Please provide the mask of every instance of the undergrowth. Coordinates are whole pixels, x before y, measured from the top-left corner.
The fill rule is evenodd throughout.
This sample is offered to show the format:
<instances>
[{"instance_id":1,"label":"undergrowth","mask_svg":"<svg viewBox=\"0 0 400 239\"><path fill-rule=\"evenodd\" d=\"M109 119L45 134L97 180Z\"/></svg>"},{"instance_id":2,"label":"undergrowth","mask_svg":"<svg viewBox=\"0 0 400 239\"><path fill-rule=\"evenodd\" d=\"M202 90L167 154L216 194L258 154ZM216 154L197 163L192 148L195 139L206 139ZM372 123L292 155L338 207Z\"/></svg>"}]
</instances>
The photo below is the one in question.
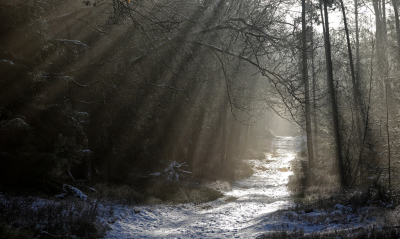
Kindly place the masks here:
<instances>
[{"instance_id":1,"label":"undergrowth","mask_svg":"<svg viewBox=\"0 0 400 239\"><path fill-rule=\"evenodd\" d=\"M296 229L291 231L287 230L283 226L283 228L273 232L267 233L261 236L257 237L257 239L281 239L285 238L308 239L336 239L340 238L342 239L346 238L351 239L383 239L381 238L390 239L396 239L400 238L400 229L396 227L387 227L377 228L373 227L363 228L348 229L338 230L321 233L310 233L306 234L301 230Z\"/></svg>"},{"instance_id":2,"label":"undergrowth","mask_svg":"<svg viewBox=\"0 0 400 239\"><path fill-rule=\"evenodd\" d=\"M315 208L322 209L331 207L337 204L347 205L355 209L367 206L374 206L386 208L394 208L400 204L400 191L396 190L389 191L383 186L375 182L371 185L356 189L352 189L340 190L336 175L327 173L326 170L317 168L313 171L312 179L311 183L307 181L307 166L305 161L293 161L292 164L293 175L289 178L288 188L292 193L295 202L298 206L308 208L312 207Z\"/></svg>"},{"instance_id":3,"label":"undergrowth","mask_svg":"<svg viewBox=\"0 0 400 239\"><path fill-rule=\"evenodd\" d=\"M109 216L112 212L101 210L96 202L91 201L87 202L82 201L72 198L61 200L56 200L40 199L29 197L17 197L5 195L1 195L0 212L0 238L98 238L104 236L108 228L107 224L102 221L101 217Z\"/></svg>"},{"instance_id":4,"label":"undergrowth","mask_svg":"<svg viewBox=\"0 0 400 239\"><path fill-rule=\"evenodd\" d=\"M101 201L109 201L121 204L133 205L134 204L145 202L146 196L133 187L126 185L121 185L106 183L96 183L93 187L96 191L89 193L89 197L97 199Z\"/></svg>"},{"instance_id":5,"label":"undergrowth","mask_svg":"<svg viewBox=\"0 0 400 239\"><path fill-rule=\"evenodd\" d=\"M91 196L104 201L110 201L122 204L134 205L135 204L169 204L192 203L196 203L196 204L215 200L222 196L221 192L210 188L193 183L169 181L154 179L145 187L140 189L125 185L102 184L100 183L95 185L96 192L91 195Z\"/></svg>"},{"instance_id":6,"label":"undergrowth","mask_svg":"<svg viewBox=\"0 0 400 239\"><path fill-rule=\"evenodd\" d=\"M154 204L152 203L162 202L170 204L174 204L187 203L191 202L197 204L201 203L215 200L223 196L221 192L207 187L194 184L184 184L177 182L162 182L158 181L149 187L146 192L150 197L147 203Z\"/></svg>"},{"instance_id":7,"label":"undergrowth","mask_svg":"<svg viewBox=\"0 0 400 239\"><path fill-rule=\"evenodd\" d=\"M91 187L75 181L72 185L88 195L88 201L82 201L70 196L64 199L57 199L53 196L48 196L35 193L31 194L23 191L16 195L12 193L0 193L0 238L90 238L101 238L109 228L105 220L113 215L112 209L106 209L98 204L116 203L130 205L146 204L150 205L159 204L170 204L193 203L198 204L218 199L224 195L220 191L204 186L200 183L196 183L197 179L187 179L180 181L169 181L161 178L147 178L145 183L138 183L130 185L122 185L106 183L96 183ZM238 180L252 175L253 171L250 165L243 161L239 160L230 166L232 170L231 180ZM39 195L34 197L27 195Z\"/></svg>"},{"instance_id":8,"label":"undergrowth","mask_svg":"<svg viewBox=\"0 0 400 239\"><path fill-rule=\"evenodd\" d=\"M224 180L231 182L243 179L251 176L254 172L251 166L244 160L233 160L223 171L228 173L219 175L210 171L202 174L196 177L180 177L180 181L168 180L164 176L148 177L143 177L134 181L129 185L114 184L108 183L98 183L93 186L96 192L90 192L89 197L97 199L101 201L110 201L121 204L135 205L136 204L160 204L201 203L216 200L224 195L218 190L205 186L214 181Z\"/></svg>"},{"instance_id":9,"label":"undergrowth","mask_svg":"<svg viewBox=\"0 0 400 239\"><path fill-rule=\"evenodd\" d=\"M380 227L374 226L368 226L343 229L338 229L334 231L306 233L300 228L290 229L283 226L258 238L332 238L352 238L356 239L363 238L400 238L400 211L397 209L400 204L400 192L397 190L389 190L375 181L370 185L355 189L340 190L337 181L337 176L333 173L317 167L313 170L312 176L308 174L306 161L296 160L292 162L293 176L291 176L288 184L288 188L292 193L296 206L281 213L291 220L310 225L317 225L326 223L341 224L346 225L347 221L351 218L359 219L361 223L365 220L373 221L379 225L385 225ZM335 213L340 207L347 212L339 213ZM317 216L313 215L307 216L313 211L321 214ZM313 181L306 181L311 177ZM292 214L294 218L289 218Z\"/></svg>"},{"instance_id":10,"label":"undergrowth","mask_svg":"<svg viewBox=\"0 0 400 239\"><path fill-rule=\"evenodd\" d=\"M309 233L305 234L301 228L290 229L284 226L273 231L257 237L262 239L271 238L277 239L282 238L299 238L310 239L319 238L323 239L350 238L358 239L365 238L400 238L400 212L398 208L398 193L393 192L390 194L382 187L378 185L374 185L362 190L344 191L338 192L326 198L311 199L310 197L304 196L301 202L294 207L280 212L283 215L290 221L295 221L301 224L314 225L328 224L347 225L354 220L363 226L349 227L345 229L337 229L333 231L317 232ZM375 222L368 227L368 222ZM377 227L373 224L380 225L385 225ZM313 212L319 213L317 215L311 213Z\"/></svg>"}]
</instances>

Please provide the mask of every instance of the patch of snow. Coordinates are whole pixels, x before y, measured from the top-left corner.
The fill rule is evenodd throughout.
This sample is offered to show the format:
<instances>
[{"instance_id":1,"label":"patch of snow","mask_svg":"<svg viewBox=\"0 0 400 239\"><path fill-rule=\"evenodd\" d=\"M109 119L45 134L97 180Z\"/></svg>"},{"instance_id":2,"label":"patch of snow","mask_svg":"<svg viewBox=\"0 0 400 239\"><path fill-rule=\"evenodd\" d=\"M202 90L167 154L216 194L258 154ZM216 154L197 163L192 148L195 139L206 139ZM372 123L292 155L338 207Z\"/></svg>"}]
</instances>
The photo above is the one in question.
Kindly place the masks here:
<instances>
[{"instance_id":1,"label":"patch of snow","mask_svg":"<svg viewBox=\"0 0 400 239\"><path fill-rule=\"evenodd\" d=\"M338 204L337 203L334 207L335 209L340 210L344 212L351 212L352 210L353 209L349 206L345 206Z\"/></svg>"},{"instance_id":2,"label":"patch of snow","mask_svg":"<svg viewBox=\"0 0 400 239\"><path fill-rule=\"evenodd\" d=\"M89 48L89 46L85 44L78 40L62 39L57 39L57 41L65 43L71 43L85 48Z\"/></svg>"},{"instance_id":3,"label":"patch of snow","mask_svg":"<svg viewBox=\"0 0 400 239\"><path fill-rule=\"evenodd\" d=\"M179 178L180 176L185 177L185 175L179 173L179 172L189 174L192 172L185 171L179 168L184 167L188 165L185 163L178 163L175 161L171 162L168 167L164 170L164 174L166 175L166 179L170 181L179 181Z\"/></svg>"},{"instance_id":4,"label":"patch of snow","mask_svg":"<svg viewBox=\"0 0 400 239\"><path fill-rule=\"evenodd\" d=\"M56 198L60 199L64 199L67 195L66 193L63 193L55 195Z\"/></svg>"},{"instance_id":5,"label":"patch of snow","mask_svg":"<svg viewBox=\"0 0 400 239\"><path fill-rule=\"evenodd\" d=\"M82 150L82 153L89 155L92 154L92 151L88 149L84 149L86 150Z\"/></svg>"},{"instance_id":6,"label":"patch of snow","mask_svg":"<svg viewBox=\"0 0 400 239\"><path fill-rule=\"evenodd\" d=\"M343 211L337 210L330 213L330 214L334 216L337 215L335 216L340 215L344 212Z\"/></svg>"},{"instance_id":7,"label":"patch of snow","mask_svg":"<svg viewBox=\"0 0 400 239\"><path fill-rule=\"evenodd\" d=\"M86 201L88 197L80 190L72 186L65 184L63 186L63 190L66 192L64 193L71 194L76 197L82 200Z\"/></svg>"},{"instance_id":8,"label":"patch of snow","mask_svg":"<svg viewBox=\"0 0 400 239\"><path fill-rule=\"evenodd\" d=\"M1 59L0 62L2 62L6 63L10 65L14 65L16 64L12 61L4 59Z\"/></svg>"}]
</instances>

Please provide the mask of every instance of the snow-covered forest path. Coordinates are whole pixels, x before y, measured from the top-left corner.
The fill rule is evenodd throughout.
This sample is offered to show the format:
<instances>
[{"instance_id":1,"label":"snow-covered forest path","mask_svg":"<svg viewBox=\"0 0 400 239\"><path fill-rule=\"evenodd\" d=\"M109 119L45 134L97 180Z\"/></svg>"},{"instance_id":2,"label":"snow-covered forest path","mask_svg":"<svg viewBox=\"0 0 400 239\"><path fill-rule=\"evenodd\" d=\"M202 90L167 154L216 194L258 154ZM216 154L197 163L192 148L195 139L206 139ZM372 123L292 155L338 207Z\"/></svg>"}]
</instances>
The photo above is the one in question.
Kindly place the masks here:
<instances>
[{"instance_id":1,"label":"snow-covered forest path","mask_svg":"<svg viewBox=\"0 0 400 239\"><path fill-rule=\"evenodd\" d=\"M281 226L278 221L272 222L267 216L271 213L285 207L291 206L292 202L286 185L291 174L290 167L290 161L294 159L296 154L301 147L302 137L276 137L273 142L273 154L262 160L249 160L253 166L255 173L249 178L234 183L231 189L224 191L224 197L214 201L198 205L188 204L169 206L164 205L135 207L140 213L135 214L134 209L125 207L116 210L120 219L111 225L112 229L105 238L254 238L275 227Z\"/></svg>"}]
</instances>

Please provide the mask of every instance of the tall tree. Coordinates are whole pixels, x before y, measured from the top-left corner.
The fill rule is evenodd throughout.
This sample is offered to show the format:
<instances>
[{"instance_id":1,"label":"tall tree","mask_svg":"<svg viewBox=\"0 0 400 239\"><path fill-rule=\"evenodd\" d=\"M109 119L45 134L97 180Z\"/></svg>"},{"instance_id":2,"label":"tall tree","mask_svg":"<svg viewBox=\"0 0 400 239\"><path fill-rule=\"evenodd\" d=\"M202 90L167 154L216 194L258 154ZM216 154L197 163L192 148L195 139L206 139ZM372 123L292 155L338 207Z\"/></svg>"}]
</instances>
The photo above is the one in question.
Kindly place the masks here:
<instances>
[{"instance_id":1,"label":"tall tree","mask_svg":"<svg viewBox=\"0 0 400 239\"><path fill-rule=\"evenodd\" d=\"M328 0L324 0L323 3L325 19L324 18L325 28L325 34L324 34L326 58L327 78L327 83L330 96L331 109L332 113L332 117L335 145L335 154L337 162L339 177L341 187L346 186L346 182L345 178L343 161L341 139L340 132L338 108L334 83L332 59L330 39L329 25Z\"/></svg>"},{"instance_id":2,"label":"tall tree","mask_svg":"<svg viewBox=\"0 0 400 239\"><path fill-rule=\"evenodd\" d=\"M316 139L318 138L318 129L317 108L317 99L316 95L317 81L315 73L315 51L314 36L314 32L313 21L311 21L311 63L312 71L311 69L312 79L312 83L313 109L313 113L314 121L313 119L314 134L313 139L314 137L314 150L317 157L318 159L318 143ZM312 9L311 16L313 16L314 15L313 8Z\"/></svg>"},{"instance_id":3,"label":"tall tree","mask_svg":"<svg viewBox=\"0 0 400 239\"><path fill-rule=\"evenodd\" d=\"M312 139L311 118L310 96L309 87L308 71L307 58L307 42L306 11L306 5L305 0L302 0L302 76L305 88L305 100L306 122L307 144L309 166L309 170L314 168L314 160L313 143Z\"/></svg>"},{"instance_id":4,"label":"tall tree","mask_svg":"<svg viewBox=\"0 0 400 239\"><path fill-rule=\"evenodd\" d=\"M398 8L398 0L392 0L392 4L394 9L395 19L396 36L398 51L398 57L400 57L400 22Z\"/></svg>"},{"instance_id":5,"label":"tall tree","mask_svg":"<svg viewBox=\"0 0 400 239\"><path fill-rule=\"evenodd\" d=\"M360 117L360 98L359 100L360 95L358 91L358 89L355 71L354 67L352 50L351 46L349 33L346 14L345 8L343 2L343 0L340 0L340 3L343 16L344 25L346 37L347 46L349 59L349 63L350 67L352 84L353 94L353 100L356 118L356 122L358 141L361 142L362 140L362 134L361 129L362 127Z\"/></svg>"}]
</instances>

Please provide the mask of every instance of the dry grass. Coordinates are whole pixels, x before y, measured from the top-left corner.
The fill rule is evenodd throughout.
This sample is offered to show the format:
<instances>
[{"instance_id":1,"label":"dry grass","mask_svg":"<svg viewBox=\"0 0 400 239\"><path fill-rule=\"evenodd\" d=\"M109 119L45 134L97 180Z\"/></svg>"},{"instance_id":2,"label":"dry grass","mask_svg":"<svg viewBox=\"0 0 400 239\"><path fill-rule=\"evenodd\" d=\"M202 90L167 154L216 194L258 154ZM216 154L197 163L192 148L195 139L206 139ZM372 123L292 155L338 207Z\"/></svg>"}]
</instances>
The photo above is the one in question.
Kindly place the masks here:
<instances>
[{"instance_id":1,"label":"dry grass","mask_svg":"<svg viewBox=\"0 0 400 239\"><path fill-rule=\"evenodd\" d=\"M101 183L96 183L93 187L97 191L92 193L88 196L93 197L103 201L110 201L115 202L121 204L127 204L131 205L144 202L147 196L140 192L133 187L126 185L120 185Z\"/></svg>"},{"instance_id":2,"label":"dry grass","mask_svg":"<svg viewBox=\"0 0 400 239\"><path fill-rule=\"evenodd\" d=\"M278 212L279 215L286 217L289 221L310 226L327 224L338 225L343 225L342 229L336 229L333 231L315 232L306 234L301 227L293 229L283 226L267 233L257 238L290 238L309 239L320 238L325 239L348 238L360 239L363 238L374 238L378 239L387 238L400 238L400 209L391 209L382 204L378 206L368 206L360 204L350 205L356 201L355 197L348 197L347 201L344 200L344 195L339 195L323 200L319 200L313 203L299 205L287 211ZM332 205L340 202L347 207L342 206L339 208ZM356 198L364 197L367 193L363 191L362 195L358 195ZM347 225L355 222L359 226L353 227ZM372 201L376 200L376 197L371 197ZM309 212L315 212L319 214L313 214Z\"/></svg>"},{"instance_id":3,"label":"dry grass","mask_svg":"<svg viewBox=\"0 0 400 239\"><path fill-rule=\"evenodd\" d=\"M0 238L96 238L104 236L109 227L101 221L100 216L108 217L111 212L100 210L97 203L93 202L84 202L71 198L60 201L56 200L41 199L29 197L16 197L7 195L1 197L0 212Z\"/></svg>"},{"instance_id":4,"label":"dry grass","mask_svg":"<svg viewBox=\"0 0 400 239\"><path fill-rule=\"evenodd\" d=\"M207 179L198 179L204 183L198 184L189 181L183 182L165 181L153 179L145 191L145 195L151 198L151 200L145 200L146 203L165 203L170 204L189 203L191 202L196 204L216 200L224 195L219 191L230 190L230 185L229 181L234 181L249 177L255 172L253 170L246 160L234 160L229 166L232 174L228 176L227 181L223 181L217 180L210 183Z\"/></svg>"},{"instance_id":5,"label":"dry grass","mask_svg":"<svg viewBox=\"0 0 400 239\"><path fill-rule=\"evenodd\" d=\"M226 197L225 202L233 202L237 200L239 198L235 197L232 196L227 198Z\"/></svg>"},{"instance_id":6,"label":"dry grass","mask_svg":"<svg viewBox=\"0 0 400 239\"><path fill-rule=\"evenodd\" d=\"M193 203L198 204L218 199L224 195L219 190L213 189L196 183L187 181L183 182L167 181L160 178L150 179L144 184L133 186L102 183L98 183L93 186L95 192L86 186L81 185L77 186L85 193L89 196L89 200L86 202L71 198L61 200L47 199L33 199L30 197L6 196L0 195L1 202L0 207L0 238L97 238L103 236L108 228L100 219L103 214L111 214L103 218L111 217L112 211L103 211L98 208L97 202L110 202L133 205L142 204L170 204ZM233 170L232 180L237 180L251 176L254 172L247 163L241 160L234 162L231 166ZM234 201L236 198L228 198L227 201ZM42 203L37 204L38 201Z\"/></svg>"},{"instance_id":7,"label":"dry grass","mask_svg":"<svg viewBox=\"0 0 400 239\"><path fill-rule=\"evenodd\" d=\"M281 172L288 172L290 170L290 166L289 168L285 167L281 168L276 169Z\"/></svg>"},{"instance_id":8,"label":"dry grass","mask_svg":"<svg viewBox=\"0 0 400 239\"><path fill-rule=\"evenodd\" d=\"M165 204L196 203L201 203L214 200L222 196L221 192L204 186L192 183L184 182L167 181L160 179L152 179L148 185L141 190L137 190L136 188L125 185L97 184L93 187L98 191L96 193L92 193L91 196L103 201L112 201L121 204L127 204L131 205L140 204L150 204L148 205Z\"/></svg>"},{"instance_id":9,"label":"dry grass","mask_svg":"<svg viewBox=\"0 0 400 239\"><path fill-rule=\"evenodd\" d=\"M289 231L283 228L274 232L264 234L257 239L281 239L285 238L308 239L336 239L340 238L357 239L398 239L400 236L400 229L397 227L385 227L379 228L369 227L367 228L360 228L337 230L328 232L320 233L312 233L306 234L301 230L295 230Z\"/></svg>"},{"instance_id":10,"label":"dry grass","mask_svg":"<svg viewBox=\"0 0 400 239\"><path fill-rule=\"evenodd\" d=\"M152 198L152 200L146 203L157 203L158 202L168 204L193 203L197 204L201 203L215 200L223 196L221 192L204 186L193 184L185 184L177 182L154 181L154 183L147 189L146 194ZM154 199L160 199L158 200Z\"/></svg>"},{"instance_id":11,"label":"dry grass","mask_svg":"<svg viewBox=\"0 0 400 239\"><path fill-rule=\"evenodd\" d=\"M296 203L301 204L309 204L310 202L314 202L322 198L328 198L339 193L339 189L338 180L337 176L326 171L318 168L314 170L311 174L307 172L307 161L297 160L293 160L291 164L290 170L293 171L293 175L290 176L288 184L288 188L292 193L294 197Z\"/></svg>"},{"instance_id":12,"label":"dry grass","mask_svg":"<svg viewBox=\"0 0 400 239\"><path fill-rule=\"evenodd\" d=\"M255 169L262 171L266 171L269 169L267 167L263 166L256 166Z\"/></svg>"},{"instance_id":13,"label":"dry grass","mask_svg":"<svg viewBox=\"0 0 400 239\"><path fill-rule=\"evenodd\" d=\"M400 209L396 209L400 203L400 192L395 191L389 192L383 187L375 183L362 189L354 190L339 190L337 180L337 176L332 172L328 172L318 167L312 172L312 176L307 174L307 168L306 161L293 161L291 167L294 173L290 178L288 186L293 195L296 207L279 213L286 217L289 221L297 221L301 224L311 225L330 224L346 225L349 220L354 220L358 223L364 224L365 229L361 227L342 229L321 233L309 233L305 234L301 229L289 230L283 227L273 232L267 233L258 238L368 238L400 238ZM335 207L336 204L344 205L349 210L340 214ZM385 225L380 227L368 227L368 222L372 221L378 225ZM313 179L307 183L307 176ZM318 213L313 215L308 213L314 211Z\"/></svg>"}]
</instances>

